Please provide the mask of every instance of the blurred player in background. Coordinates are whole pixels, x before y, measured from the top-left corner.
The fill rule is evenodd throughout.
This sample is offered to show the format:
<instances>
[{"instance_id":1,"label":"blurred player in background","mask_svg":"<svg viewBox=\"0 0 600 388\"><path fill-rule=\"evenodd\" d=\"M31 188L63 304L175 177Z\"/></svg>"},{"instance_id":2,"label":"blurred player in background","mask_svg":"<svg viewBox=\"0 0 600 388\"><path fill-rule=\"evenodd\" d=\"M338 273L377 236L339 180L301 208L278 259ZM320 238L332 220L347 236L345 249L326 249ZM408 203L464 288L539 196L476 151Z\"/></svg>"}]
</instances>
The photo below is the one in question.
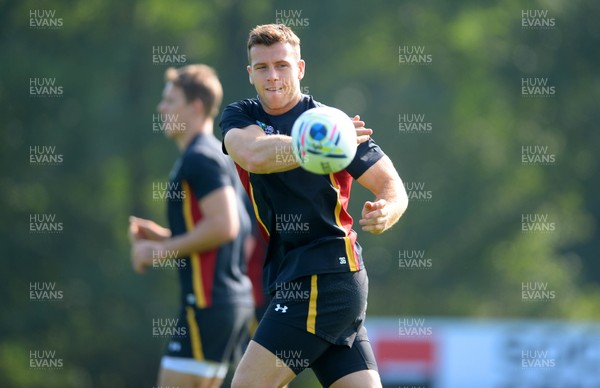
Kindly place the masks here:
<instances>
[{"instance_id":1,"label":"blurred player in background","mask_svg":"<svg viewBox=\"0 0 600 388\"><path fill-rule=\"evenodd\" d=\"M158 386L197 387L219 387L225 377L231 357L236 351L241 355L241 347L248 342L248 329L254 314L251 284L247 276L244 246L251 229L250 219L243 202L244 194L232 163L221 151L221 143L214 137L213 126L222 98L222 87L213 69L205 65L189 65L179 69L169 68L165 74L166 83L158 110L165 119L165 135L175 142L181 153L170 174L166 196L169 228L165 228L152 221L131 216L129 232L132 243L131 259L134 269L141 274L148 267L167 266L178 267L181 292L181 310L178 322L180 336L173 336L162 359Z\"/></svg>"},{"instance_id":2,"label":"blurred player in background","mask_svg":"<svg viewBox=\"0 0 600 388\"><path fill-rule=\"evenodd\" d=\"M374 200L365 202L359 223L364 231L376 234L384 232L397 222L407 207L408 199L402 182L391 161L370 137L372 131L366 128L358 116L353 118L358 138L357 155L345 171L327 175L316 175L301 169L293 156L290 133L294 122L301 113L320 104L311 97L300 93L300 80L304 77L305 63L300 57L300 39L284 24L259 25L251 31L248 42L249 79L256 89L257 97L230 104L223 112L220 125L224 135L224 150L235 161L244 186L253 203L258 222L268 242L264 276L272 299L234 375L232 387L277 387L287 383L305 368L312 368L320 382L325 386L348 388L381 387L375 359L363 325L367 303L368 281L355 231L347 208L352 180L356 181L374 194ZM302 220L301 233L287 227L291 219Z\"/></svg>"}]
</instances>

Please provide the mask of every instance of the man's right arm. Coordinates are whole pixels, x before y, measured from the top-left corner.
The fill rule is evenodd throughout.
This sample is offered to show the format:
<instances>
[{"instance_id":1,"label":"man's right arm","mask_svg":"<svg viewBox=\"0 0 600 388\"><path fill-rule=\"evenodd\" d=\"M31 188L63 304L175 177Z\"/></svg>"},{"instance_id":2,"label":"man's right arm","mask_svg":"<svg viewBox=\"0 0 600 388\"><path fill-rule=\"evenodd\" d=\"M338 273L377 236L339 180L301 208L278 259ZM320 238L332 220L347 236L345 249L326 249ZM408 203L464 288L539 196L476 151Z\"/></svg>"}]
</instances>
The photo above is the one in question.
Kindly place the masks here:
<instances>
[{"instance_id":1,"label":"man's right arm","mask_svg":"<svg viewBox=\"0 0 600 388\"><path fill-rule=\"evenodd\" d=\"M278 134L268 135L257 125L251 124L241 128L233 127L225 133L223 142L228 153L235 162L245 170L251 173L260 174L267 174L288 171L296 168L300 166L295 157L292 150L292 137ZM368 140L373 131L364 127L364 122L360 120L360 116L355 116L352 120L356 130L358 145ZM228 116L239 113L232 109Z\"/></svg>"},{"instance_id":2,"label":"man's right arm","mask_svg":"<svg viewBox=\"0 0 600 388\"><path fill-rule=\"evenodd\" d=\"M300 167L292 151L292 137L284 135L266 135L262 129L257 125L250 125L244 128L233 128L226 133L224 137L224 143L228 153L235 162L248 172L258 174L265 174L288 171Z\"/></svg>"}]
</instances>

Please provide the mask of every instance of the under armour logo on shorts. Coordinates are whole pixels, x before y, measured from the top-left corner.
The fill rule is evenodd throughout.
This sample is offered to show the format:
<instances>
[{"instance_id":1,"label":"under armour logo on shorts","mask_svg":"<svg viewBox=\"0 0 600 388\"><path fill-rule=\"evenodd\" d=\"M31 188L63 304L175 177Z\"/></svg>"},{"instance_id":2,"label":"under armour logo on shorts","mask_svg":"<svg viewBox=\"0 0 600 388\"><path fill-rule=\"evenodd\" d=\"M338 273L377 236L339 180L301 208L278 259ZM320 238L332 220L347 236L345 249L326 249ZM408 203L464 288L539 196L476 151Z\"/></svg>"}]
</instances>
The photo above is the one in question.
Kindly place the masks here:
<instances>
[{"instance_id":1,"label":"under armour logo on shorts","mask_svg":"<svg viewBox=\"0 0 600 388\"><path fill-rule=\"evenodd\" d=\"M275 310L276 311L281 311L282 313L286 313L287 309L288 309L288 306L283 306L283 307L279 304L277 304Z\"/></svg>"}]
</instances>

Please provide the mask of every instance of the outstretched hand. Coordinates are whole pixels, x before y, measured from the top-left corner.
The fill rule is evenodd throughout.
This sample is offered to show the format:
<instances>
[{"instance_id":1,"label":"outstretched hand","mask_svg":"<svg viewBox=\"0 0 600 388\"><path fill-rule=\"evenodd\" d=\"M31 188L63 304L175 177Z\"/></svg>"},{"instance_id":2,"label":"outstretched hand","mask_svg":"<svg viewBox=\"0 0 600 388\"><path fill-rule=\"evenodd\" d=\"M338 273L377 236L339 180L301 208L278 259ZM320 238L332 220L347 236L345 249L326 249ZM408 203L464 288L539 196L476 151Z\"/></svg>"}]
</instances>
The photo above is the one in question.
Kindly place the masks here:
<instances>
[{"instance_id":1,"label":"outstretched hand","mask_svg":"<svg viewBox=\"0 0 600 388\"><path fill-rule=\"evenodd\" d=\"M388 205L387 200L381 199L374 202L369 201L365 202L361 213L362 217L359 221L363 231L369 232L373 234L379 234L385 231L390 220L389 219Z\"/></svg>"},{"instance_id":2,"label":"outstretched hand","mask_svg":"<svg viewBox=\"0 0 600 388\"><path fill-rule=\"evenodd\" d=\"M129 238L132 243L140 239L146 239L156 241L160 241L170 237L171 233L170 230L159 225L153 221L133 216L129 216Z\"/></svg>"},{"instance_id":3,"label":"outstretched hand","mask_svg":"<svg viewBox=\"0 0 600 388\"><path fill-rule=\"evenodd\" d=\"M361 121L359 115L356 115L352 120L356 129L357 140L357 144L360 144L369 140L370 136L373 132L373 130L364 127L365 123L365 122Z\"/></svg>"},{"instance_id":4,"label":"outstretched hand","mask_svg":"<svg viewBox=\"0 0 600 388\"><path fill-rule=\"evenodd\" d=\"M137 273L144 273L147 267L151 267L157 259L157 255L163 250L162 243L148 240L139 239L132 244L131 253L131 260L132 266Z\"/></svg>"},{"instance_id":5,"label":"outstretched hand","mask_svg":"<svg viewBox=\"0 0 600 388\"><path fill-rule=\"evenodd\" d=\"M141 273L145 272L146 268L152 266L157 255L163 248L163 241L167 239L171 236L170 230L159 225L153 221L141 218L130 216L128 234L131 245L131 262L133 267L136 272Z\"/></svg>"}]
</instances>

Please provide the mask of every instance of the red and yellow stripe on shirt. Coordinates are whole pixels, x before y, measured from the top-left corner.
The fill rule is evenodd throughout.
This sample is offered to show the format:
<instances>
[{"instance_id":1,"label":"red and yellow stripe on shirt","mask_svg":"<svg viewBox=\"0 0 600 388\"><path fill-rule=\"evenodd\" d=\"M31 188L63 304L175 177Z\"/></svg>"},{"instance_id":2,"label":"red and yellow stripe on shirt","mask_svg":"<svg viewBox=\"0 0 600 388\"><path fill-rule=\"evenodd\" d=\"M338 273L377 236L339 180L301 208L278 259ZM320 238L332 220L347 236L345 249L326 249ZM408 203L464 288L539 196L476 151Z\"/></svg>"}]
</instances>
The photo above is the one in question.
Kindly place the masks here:
<instances>
[{"instance_id":1,"label":"red and yellow stripe on shirt","mask_svg":"<svg viewBox=\"0 0 600 388\"><path fill-rule=\"evenodd\" d=\"M214 249L206 252L194 252L190 254L190 262L192 274L192 282L197 308L205 308L212 305L212 295L215 270L218 250ZM183 212L186 228L188 232L194 229L196 225L203 218L202 213L197 199L187 181L182 181L183 189L185 193L183 203Z\"/></svg>"},{"instance_id":2,"label":"red and yellow stripe on shirt","mask_svg":"<svg viewBox=\"0 0 600 388\"><path fill-rule=\"evenodd\" d=\"M360 261L357 253L354 248L356 240L356 233L352 231L352 218L347 210L350 194L351 184L352 177L344 170L337 173L333 173L329 175L331 183L337 193L337 202L334 211L335 220L338 227L345 231L345 236L344 238L348 265L351 272L354 272L360 270Z\"/></svg>"},{"instance_id":3,"label":"red and yellow stripe on shirt","mask_svg":"<svg viewBox=\"0 0 600 388\"><path fill-rule=\"evenodd\" d=\"M260 231L264 239L268 242L270 234L263 221L260 216L258 208L254 196L254 191L251 183L250 182L249 172L245 170L240 166L236 162L235 164L236 169L241 182L250 200L254 210L255 216L257 220Z\"/></svg>"}]
</instances>

